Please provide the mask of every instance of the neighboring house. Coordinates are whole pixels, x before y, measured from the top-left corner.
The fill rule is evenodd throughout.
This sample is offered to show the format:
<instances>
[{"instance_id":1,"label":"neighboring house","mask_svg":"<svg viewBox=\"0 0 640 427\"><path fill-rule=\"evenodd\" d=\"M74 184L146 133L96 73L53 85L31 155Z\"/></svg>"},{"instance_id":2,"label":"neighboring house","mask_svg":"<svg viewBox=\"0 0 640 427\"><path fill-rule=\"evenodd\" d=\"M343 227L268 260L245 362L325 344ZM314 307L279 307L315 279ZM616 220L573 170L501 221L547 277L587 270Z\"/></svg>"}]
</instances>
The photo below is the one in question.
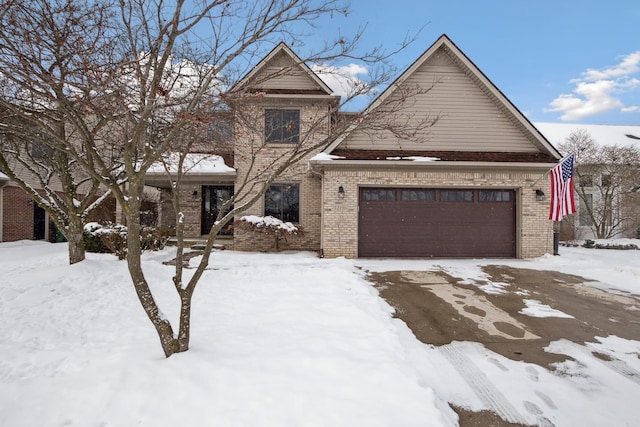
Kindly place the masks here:
<instances>
[{"instance_id":1,"label":"neighboring house","mask_svg":"<svg viewBox=\"0 0 640 427\"><path fill-rule=\"evenodd\" d=\"M6 242L22 240L35 240L64 241L64 236L56 230L54 223L47 212L41 207L23 190L5 174L0 171L0 242ZM44 190L38 179L23 166L14 166L16 175L37 191L44 195ZM90 220L113 219L114 201L109 199L90 214ZM30 152L35 160L48 154L33 143ZM51 181L50 188L59 194L63 192L63 186L55 176Z\"/></svg>"},{"instance_id":2,"label":"neighboring house","mask_svg":"<svg viewBox=\"0 0 640 427\"><path fill-rule=\"evenodd\" d=\"M576 165L575 176L577 214L563 220L561 231L561 240L596 238L595 227L601 227L600 232L615 237L637 238L640 225L640 195L638 191L640 181L622 182L612 182L612 172L615 176L621 172L617 166L598 164ZM597 144L603 146L634 146L640 150L640 125L607 125L548 123L535 123L536 127L556 146L563 144L576 132L585 132ZM587 211L592 211L598 220L595 224ZM629 166L634 169L638 179L637 166Z\"/></svg>"},{"instance_id":3,"label":"neighboring house","mask_svg":"<svg viewBox=\"0 0 640 427\"><path fill-rule=\"evenodd\" d=\"M44 209L40 207L21 189L4 174L0 171L0 242L23 240L51 240L55 239L54 230L52 223Z\"/></svg>"},{"instance_id":4,"label":"neighboring house","mask_svg":"<svg viewBox=\"0 0 640 427\"><path fill-rule=\"evenodd\" d=\"M504 95L447 36L443 35L367 108L361 116L372 117L415 87L430 88L415 94L394 116L419 130L425 117L437 117L435 124L418 132L418 138L406 138L381 126L373 132L356 120L348 130L287 170L246 214L274 216L301 225L305 232L304 238L289 242L287 248L315 250L328 257L535 257L553 251L553 223L548 220L549 200L539 192L550 194L548 179L539 179L560 160L561 155ZM335 116L326 113L339 104L329 87L282 42L232 89L260 95L247 97L245 113L254 115L258 130L236 125L233 132L234 155L218 167L187 174L180 198L187 236L193 238L206 234L221 201L229 194L240 191L238 184L249 170L269 167L283 149L305 134L312 141L320 141L328 135ZM269 250L271 242L237 228L219 239L240 250ZM159 171L152 171L145 183L167 189L171 182ZM326 126L309 129L305 120L327 116ZM247 163L256 149L260 154L252 160L258 165Z\"/></svg>"}]
</instances>

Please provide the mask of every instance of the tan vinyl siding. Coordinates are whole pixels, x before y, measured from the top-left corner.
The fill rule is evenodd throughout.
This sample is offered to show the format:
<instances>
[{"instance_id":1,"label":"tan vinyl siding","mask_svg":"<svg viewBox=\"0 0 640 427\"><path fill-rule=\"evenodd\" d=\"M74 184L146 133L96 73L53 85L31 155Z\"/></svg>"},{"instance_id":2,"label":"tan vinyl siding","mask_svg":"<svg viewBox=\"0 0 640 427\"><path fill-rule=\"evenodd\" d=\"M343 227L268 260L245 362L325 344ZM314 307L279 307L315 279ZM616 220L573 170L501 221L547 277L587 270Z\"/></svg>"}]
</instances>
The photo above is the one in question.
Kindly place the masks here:
<instances>
[{"instance_id":1,"label":"tan vinyl siding","mask_svg":"<svg viewBox=\"0 0 640 427\"><path fill-rule=\"evenodd\" d=\"M318 85L303 68L293 62L291 58L282 52L271 60L266 65L255 77L251 86L257 89L274 90L285 90L289 89L304 90L316 90L321 89Z\"/></svg>"},{"instance_id":2,"label":"tan vinyl siding","mask_svg":"<svg viewBox=\"0 0 640 427\"><path fill-rule=\"evenodd\" d=\"M433 86L427 93L410 96L406 101L407 112L397 115L403 120L408 119L409 126L414 126L427 116L440 118L436 124L417 137L417 141L402 140L387 132L368 132L364 130L357 130L348 137L340 148L391 150L401 148L405 150L517 152L538 152L539 150L511 120L504 109L489 93L485 93L479 85L456 64L452 61L443 48L441 48L405 81L404 86L427 88ZM396 91L393 96L397 96L400 91Z\"/></svg>"}]
</instances>

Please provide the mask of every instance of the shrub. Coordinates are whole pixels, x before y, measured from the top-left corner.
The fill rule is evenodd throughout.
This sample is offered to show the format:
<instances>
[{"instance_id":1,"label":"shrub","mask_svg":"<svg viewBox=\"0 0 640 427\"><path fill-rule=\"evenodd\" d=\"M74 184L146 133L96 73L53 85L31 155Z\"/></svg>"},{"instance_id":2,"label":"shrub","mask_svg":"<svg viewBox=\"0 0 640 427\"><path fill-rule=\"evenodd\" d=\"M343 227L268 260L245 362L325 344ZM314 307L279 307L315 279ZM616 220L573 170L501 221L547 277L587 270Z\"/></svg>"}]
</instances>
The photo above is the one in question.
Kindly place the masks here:
<instances>
[{"instance_id":1,"label":"shrub","mask_svg":"<svg viewBox=\"0 0 640 427\"><path fill-rule=\"evenodd\" d=\"M127 235L127 227L120 224L107 223L103 225L93 222L85 225L83 236L85 244L85 248L88 252L101 253L113 253L121 260L126 259L127 249L126 241ZM168 239L156 227L141 227L141 247L143 251L156 250L163 249Z\"/></svg>"},{"instance_id":2,"label":"shrub","mask_svg":"<svg viewBox=\"0 0 640 427\"><path fill-rule=\"evenodd\" d=\"M628 250L637 250L639 249L637 245L630 243L625 244L623 243L598 243L593 240L586 240L582 246L586 248L605 249Z\"/></svg>"},{"instance_id":3,"label":"shrub","mask_svg":"<svg viewBox=\"0 0 640 427\"><path fill-rule=\"evenodd\" d=\"M103 225L96 223L89 223L85 225L83 236L85 243L85 248L88 252L107 253L113 253L121 260L126 257L126 242L127 230L126 226L119 224L107 223Z\"/></svg>"},{"instance_id":4,"label":"shrub","mask_svg":"<svg viewBox=\"0 0 640 427\"><path fill-rule=\"evenodd\" d=\"M301 227L294 225L290 222L285 222L271 216L262 217L250 215L241 217L238 226L240 228L251 231L256 233L265 234L273 237L276 251L280 252L280 241L284 240L286 242L288 237L300 237L304 235L304 233Z\"/></svg>"},{"instance_id":5,"label":"shrub","mask_svg":"<svg viewBox=\"0 0 640 427\"><path fill-rule=\"evenodd\" d=\"M143 251L154 251L163 249L168 241L168 237L157 227L146 226L141 228L141 246Z\"/></svg>"},{"instance_id":6,"label":"shrub","mask_svg":"<svg viewBox=\"0 0 640 427\"><path fill-rule=\"evenodd\" d=\"M104 226L96 222L89 222L84 227L83 238L86 252L95 253L110 253L109 249L105 246L102 240L101 235L99 231Z\"/></svg>"}]
</instances>

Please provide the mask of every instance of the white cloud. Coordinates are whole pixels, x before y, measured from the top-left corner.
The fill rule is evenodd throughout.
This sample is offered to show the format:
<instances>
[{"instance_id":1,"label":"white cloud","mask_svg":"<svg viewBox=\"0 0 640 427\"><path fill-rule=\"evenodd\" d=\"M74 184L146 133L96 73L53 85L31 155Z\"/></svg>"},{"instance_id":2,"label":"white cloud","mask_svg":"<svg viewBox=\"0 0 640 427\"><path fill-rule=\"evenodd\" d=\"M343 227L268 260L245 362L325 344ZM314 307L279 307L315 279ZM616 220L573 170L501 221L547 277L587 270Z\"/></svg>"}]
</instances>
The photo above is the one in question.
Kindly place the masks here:
<instances>
[{"instance_id":1,"label":"white cloud","mask_svg":"<svg viewBox=\"0 0 640 427\"><path fill-rule=\"evenodd\" d=\"M577 120L616 109L622 112L640 112L640 106L628 105L622 100L623 96L638 90L640 85L640 51L636 51L622 58L621 62L616 65L600 69L589 69L582 73L582 77L569 81L576 86L570 94L562 94L549 103L550 108L544 111L563 113L560 120Z\"/></svg>"},{"instance_id":2,"label":"white cloud","mask_svg":"<svg viewBox=\"0 0 640 427\"><path fill-rule=\"evenodd\" d=\"M343 98L348 98L358 94L358 97L366 95L363 91L371 92L369 85L363 78L369 74L369 70L364 66L356 64L350 64L343 66L333 66L321 64L314 64L311 67L314 72L333 90L334 94L342 96Z\"/></svg>"}]
</instances>

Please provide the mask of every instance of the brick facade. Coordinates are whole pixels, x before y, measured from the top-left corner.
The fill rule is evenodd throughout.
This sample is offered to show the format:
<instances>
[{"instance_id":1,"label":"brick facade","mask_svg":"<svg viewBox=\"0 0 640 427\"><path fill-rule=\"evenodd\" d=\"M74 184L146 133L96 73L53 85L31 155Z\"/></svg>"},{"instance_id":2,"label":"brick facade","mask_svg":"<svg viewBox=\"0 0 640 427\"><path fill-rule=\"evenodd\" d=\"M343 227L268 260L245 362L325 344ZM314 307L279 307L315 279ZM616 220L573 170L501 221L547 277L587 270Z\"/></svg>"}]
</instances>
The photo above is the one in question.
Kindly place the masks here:
<instances>
[{"instance_id":1,"label":"brick facade","mask_svg":"<svg viewBox=\"0 0 640 427\"><path fill-rule=\"evenodd\" d=\"M2 237L2 241L33 240L34 224L34 209L33 202L24 191L17 187L13 186L7 186L2 189L3 200Z\"/></svg>"},{"instance_id":2,"label":"brick facade","mask_svg":"<svg viewBox=\"0 0 640 427\"><path fill-rule=\"evenodd\" d=\"M430 91L418 94L408 108L405 126L411 126L411 119L430 115L433 109L446 112L430 139L429 152L417 141L400 141L394 132L385 132L385 122L373 124L374 133L366 132L367 120L359 121L357 127L342 138L329 139L330 115L339 123L341 119L358 120L355 115L334 115L338 100L286 45L279 45L230 91L237 94L233 134L236 206L255 200L241 215L265 216L264 189L271 184L299 184L299 224L305 232L304 238L293 238L281 244L280 249L320 250L328 257L346 256L354 259L358 254L358 199L360 186L508 189L516 192L516 253L519 258L535 257L553 251L553 223L548 220L548 200L536 201L536 188L549 194L548 180L538 180L560 155L446 36L442 36L406 73L414 73L398 80L410 85L426 77L427 88L433 82L428 71L442 66L459 78L439 86L440 98L432 99ZM265 134L265 109L300 110L300 145L284 142L267 144ZM200 187L187 185L181 191L186 235L200 236L201 206ZM273 238L239 227L234 227L234 248L238 250L273 251L275 246ZM399 156L419 155L441 158L438 165L384 162L385 158ZM292 151L311 147L311 151L283 169L274 181L268 181ZM483 106L482 119L475 115L470 119L467 106L470 95ZM308 160L322 150L343 157L344 161ZM383 92L372 108L377 109L386 98ZM344 188L344 198L338 195L338 187ZM383 118L373 114L375 121ZM420 73L415 70L424 65Z\"/></svg>"},{"instance_id":3,"label":"brick facade","mask_svg":"<svg viewBox=\"0 0 640 427\"><path fill-rule=\"evenodd\" d=\"M281 242L280 250L307 250L316 251L320 250L321 204L321 176L311 171L307 161L323 147L319 146L303 158L286 169L273 183L299 183L300 206L299 210L300 220L298 225L304 230L304 236L288 238L286 242ZM260 192L260 185L263 181L262 173L265 177L282 163L282 159L286 158L295 146L287 144L264 144L261 125L253 129L247 127L236 129L236 143L234 156L238 177L236 181L236 193L244 181L255 182L257 186L239 196L252 197ZM284 101L280 100L267 99L250 107L257 118L256 123L264 123L264 108L294 108L300 110L300 121L301 145L303 149L317 145L327 137L328 121L327 112L328 106L326 101L319 100L313 101L301 99ZM241 250L273 251L276 247L273 238L236 227L234 234L234 249ZM264 196L260 196L256 203L241 215L264 215ZM323 120L327 122L325 126L317 126Z\"/></svg>"},{"instance_id":4,"label":"brick facade","mask_svg":"<svg viewBox=\"0 0 640 427\"><path fill-rule=\"evenodd\" d=\"M548 180L538 182L534 188L530 186L547 170L524 171L490 169L453 171L409 169L335 169L325 170L323 202L323 229L322 248L325 256L330 257L343 256L356 259L358 252L358 203L359 187L364 186L410 187L414 186L440 188L446 187L459 188L503 188L516 190L517 222L516 236L517 242L517 257L522 258L530 258L553 252L553 224L548 218L549 200L536 201L535 189L540 188L549 195ZM337 191L341 185L344 189L344 197L340 198Z\"/></svg>"}]
</instances>

